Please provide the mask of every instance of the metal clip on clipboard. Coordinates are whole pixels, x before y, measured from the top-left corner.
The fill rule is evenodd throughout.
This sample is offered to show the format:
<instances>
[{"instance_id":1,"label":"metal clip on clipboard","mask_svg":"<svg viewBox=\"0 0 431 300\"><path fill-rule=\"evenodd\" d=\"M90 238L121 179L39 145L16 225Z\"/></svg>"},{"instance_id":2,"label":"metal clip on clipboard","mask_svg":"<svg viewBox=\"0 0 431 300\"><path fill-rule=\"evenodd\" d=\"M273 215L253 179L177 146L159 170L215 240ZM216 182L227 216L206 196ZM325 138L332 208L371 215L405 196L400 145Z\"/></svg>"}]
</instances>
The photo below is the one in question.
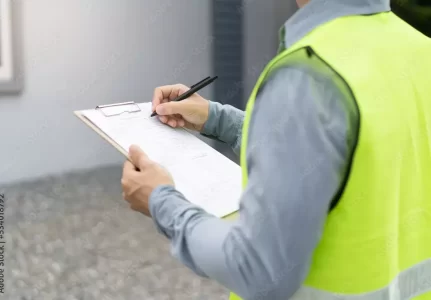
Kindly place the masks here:
<instances>
[{"instance_id":1,"label":"metal clip on clipboard","mask_svg":"<svg viewBox=\"0 0 431 300\"><path fill-rule=\"evenodd\" d=\"M140 109L139 105L132 101L132 102L115 103L115 104L100 105L95 108L96 110L100 110L101 113L106 117L116 116L120 115L124 113L128 113L141 112L141 107Z\"/></svg>"}]
</instances>

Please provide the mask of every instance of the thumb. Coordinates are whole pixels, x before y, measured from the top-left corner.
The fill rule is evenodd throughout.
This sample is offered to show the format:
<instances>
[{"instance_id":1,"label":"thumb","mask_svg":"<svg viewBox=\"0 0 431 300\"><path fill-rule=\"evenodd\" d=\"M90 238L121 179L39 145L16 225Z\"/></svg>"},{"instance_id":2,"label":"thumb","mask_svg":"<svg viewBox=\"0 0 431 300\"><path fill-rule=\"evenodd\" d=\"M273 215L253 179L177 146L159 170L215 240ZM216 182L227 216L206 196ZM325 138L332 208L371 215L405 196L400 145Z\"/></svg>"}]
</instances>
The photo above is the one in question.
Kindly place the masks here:
<instances>
[{"instance_id":1,"label":"thumb","mask_svg":"<svg viewBox=\"0 0 431 300\"><path fill-rule=\"evenodd\" d=\"M143 151L140 147L136 145L132 145L129 149L129 155L130 159L134 166L140 169L143 169L149 159L147 155Z\"/></svg>"},{"instance_id":2,"label":"thumb","mask_svg":"<svg viewBox=\"0 0 431 300\"><path fill-rule=\"evenodd\" d=\"M182 102L169 102L161 104L156 107L156 111L158 115L164 115L181 114L185 112L187 105L184 101L180 101Z\"/></svg>"}]
</instances>

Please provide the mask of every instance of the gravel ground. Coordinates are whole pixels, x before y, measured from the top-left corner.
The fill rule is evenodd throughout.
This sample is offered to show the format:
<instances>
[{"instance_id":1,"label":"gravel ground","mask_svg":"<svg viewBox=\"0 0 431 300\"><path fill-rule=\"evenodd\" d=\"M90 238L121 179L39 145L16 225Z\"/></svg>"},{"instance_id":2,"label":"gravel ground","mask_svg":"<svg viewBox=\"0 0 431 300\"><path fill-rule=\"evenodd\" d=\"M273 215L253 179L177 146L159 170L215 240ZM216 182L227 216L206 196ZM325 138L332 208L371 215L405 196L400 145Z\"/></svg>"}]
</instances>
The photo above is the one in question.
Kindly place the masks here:
<instances>
[{"instance_id":1,"label":"gravel ground","mask_svg":"<svg viewBox=\"0 0 431 300\"><path fill-rule=\"evenodd\" d=\"M4 238L6 242L4 283L5 281L4 299L17 300L42 300L59 299L63 300L122 299L168 300L197 299L228 299L228 292L216 283L200 278L174 260L170 255L168 241L156 232L151 220L138 213L131 211L121 197L120 179L121 175L121 165L96 170L47 178L32 182L11 185L0 188L0 194L4 193L6 198L5 215L5 234Z\"/></svg>"}]
</instances>

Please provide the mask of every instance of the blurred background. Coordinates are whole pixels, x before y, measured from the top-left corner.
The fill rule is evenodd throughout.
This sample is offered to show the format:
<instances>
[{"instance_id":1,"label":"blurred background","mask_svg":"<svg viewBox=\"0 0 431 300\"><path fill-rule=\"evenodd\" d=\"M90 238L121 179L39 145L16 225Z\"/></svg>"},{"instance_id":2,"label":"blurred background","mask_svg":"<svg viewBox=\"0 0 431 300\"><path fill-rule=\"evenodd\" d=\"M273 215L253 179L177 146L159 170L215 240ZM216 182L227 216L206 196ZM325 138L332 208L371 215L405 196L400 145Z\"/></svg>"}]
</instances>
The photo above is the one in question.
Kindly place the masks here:
<instances>
[{"instance_id":1,"label":"blurred background","mask_svg":"<svg viewBox=\"0 0 431 300\"><path fill-rule=\"evenodd\" d=\"M220 79L201 94L210 99L243 108L256 79L265 65L276 53L278 46L278 29L296 10L295 0L122 0L13 0L11 13L14 77L8 84L0 84L0 194L4 194L6 205L4 213L6 219L4 239L6 243L4 283L4 299L227 299L228 292L215 283L199 278L170 258L168 242L156 233L150 220L130 210L121 198L121 167L124 160L121 154L78 120L71 112L104 104L128 101L143 102L151 101L154 88L161 85L179 83L190 85L207 76L218 75ZM431 35L429 2L403 1L394 3L394 10L425 33ZM226 145L210 140L204 140L233 160L238 160Z\"/></svg>"}]
</instances>

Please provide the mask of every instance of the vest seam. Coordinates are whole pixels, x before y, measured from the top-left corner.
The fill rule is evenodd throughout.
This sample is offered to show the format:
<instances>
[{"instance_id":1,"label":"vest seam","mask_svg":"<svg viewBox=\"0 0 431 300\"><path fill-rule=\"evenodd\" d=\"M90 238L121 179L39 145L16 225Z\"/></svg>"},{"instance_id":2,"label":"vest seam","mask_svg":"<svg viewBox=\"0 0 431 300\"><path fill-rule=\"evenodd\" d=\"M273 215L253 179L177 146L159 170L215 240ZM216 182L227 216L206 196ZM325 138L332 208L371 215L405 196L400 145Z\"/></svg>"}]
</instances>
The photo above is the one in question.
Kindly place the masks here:
<instances>
[{"instance_id":1,"label":"vest seam","mask_svg":"<svg viewBox=\"0 0 431 300\"><path fill-rule=\"evenodd\" d=\"M330 203L328 209L328 215L338 204L342 196L348 181L350 177L353 161L356 151L358 144L360 132L361 119L361 115L358 103L351 87L345 78L331 65L319 55L317 53L310 45L305 45L293 50L286 55L289 56L297 52L301 51L306 51L308 57L310 58L314 55L322 62L332 70L343 82L346 86L353 99L354 105L358 114L357 128L355 132L355 138L353 142L353 146L350 155L348 159L347 165L343 179L338 189ZM268 74L263 78L262 84L256 92L255 101L258 94L269 77L271 72L276 64L277 64L275 60L272 67L271 65L268 70ZM280 61L284 56L279 58ZM288 49L283 51L289 51L289 47ZM241 145L242 147L245 145ZM247 171L248 173L248 166ZM247 141L248 144L248 138Z\"/></svg>"},{"instance_id":2,"label":"vest seam","mask_svg":"<svg viewBox=\"0 0 431 300\"><path fill-rule=\"evenodd\" d=\"M356 151L358 145L360 132L361 122L361 115L358 103L355 95L350 85L344 77L327 61L320 56L312 47L313 46L307 45L309 46L305 46L307 53L310 53L315 56L332 70L335 74L335 75L339 77L347 87L353 99L354 104L356 109L358 113L357 127L355 131L355 138L353 144L352 150L349 156L347 165L343 179L341 184L333 198L329 206L328 215L337 205L339 203L344 191L350 177L352 167L354 158Z\"/></svg>"}]
</instances>

